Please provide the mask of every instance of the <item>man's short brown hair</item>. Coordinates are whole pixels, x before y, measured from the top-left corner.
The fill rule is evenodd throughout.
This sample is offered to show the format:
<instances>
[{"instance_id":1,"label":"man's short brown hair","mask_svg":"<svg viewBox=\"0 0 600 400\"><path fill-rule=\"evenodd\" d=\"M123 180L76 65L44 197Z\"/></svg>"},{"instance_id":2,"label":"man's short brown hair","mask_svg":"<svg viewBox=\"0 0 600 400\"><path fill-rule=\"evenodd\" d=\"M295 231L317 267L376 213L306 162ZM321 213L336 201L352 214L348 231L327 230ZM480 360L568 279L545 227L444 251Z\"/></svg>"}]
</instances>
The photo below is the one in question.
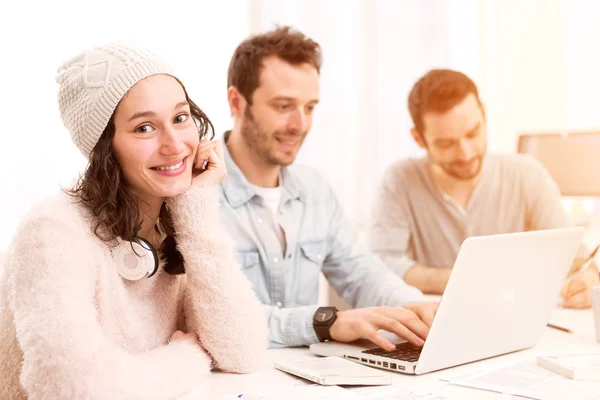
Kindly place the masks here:
<instances>
[{"instance_id":1,"label":"man's short brown hair","mask_svg":"<svg viewBox=\"0 0 600 400\"><path fill-rule=\"evenodd\" d=\"M462 73L457 71L446 69L435 69L430 71L418 80L413 87L408 98L408 108L416 130L423 136L425 130L423 117L426 112L442 113L447 111L454 107L462 101L470 94L474 94L479 104L481 103L476 85L469 77Z\"/></svg>"},{"instance_id":2,"label":"man's short brown hair","mask_svg":"<svg viewBox=\"0 0 600 400\"><path fill-rule=\"evenodd\" d=\"M318 43L307 37L302 33L287 26L283 26L271 31L253 36L245 40L236 49L229 64L227 87L235 86L249 104L252 104L252 95L259 85L260 74L263 67L263 60L268 57L275 56L292 65L298 65L306 63L311 64L319 73L322 61L321 54L321 49Z\"/></svg>"}]
</instances>

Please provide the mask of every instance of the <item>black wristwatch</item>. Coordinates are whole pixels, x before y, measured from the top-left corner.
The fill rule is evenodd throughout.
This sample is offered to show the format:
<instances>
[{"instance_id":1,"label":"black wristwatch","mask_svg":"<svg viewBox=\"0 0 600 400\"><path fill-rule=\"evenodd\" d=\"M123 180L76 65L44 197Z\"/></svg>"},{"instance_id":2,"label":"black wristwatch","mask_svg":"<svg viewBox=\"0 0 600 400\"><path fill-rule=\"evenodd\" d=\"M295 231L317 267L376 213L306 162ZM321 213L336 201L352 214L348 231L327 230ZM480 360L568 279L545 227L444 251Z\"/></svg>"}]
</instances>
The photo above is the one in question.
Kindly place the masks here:
<instances>
[{"instance_id":1,"label":"black wristwatch","mask_svg":"<svg viewBox=\"0 0 600 400\"><path fill-rule=\"evenodd\" d=\"M336 307L319 307L316 311L313 317L313 326L316 334L318 338L321 342L327 341L332 339L330 332L331 327L336 320L338 311Z\"/></svg>"}]
</instances>

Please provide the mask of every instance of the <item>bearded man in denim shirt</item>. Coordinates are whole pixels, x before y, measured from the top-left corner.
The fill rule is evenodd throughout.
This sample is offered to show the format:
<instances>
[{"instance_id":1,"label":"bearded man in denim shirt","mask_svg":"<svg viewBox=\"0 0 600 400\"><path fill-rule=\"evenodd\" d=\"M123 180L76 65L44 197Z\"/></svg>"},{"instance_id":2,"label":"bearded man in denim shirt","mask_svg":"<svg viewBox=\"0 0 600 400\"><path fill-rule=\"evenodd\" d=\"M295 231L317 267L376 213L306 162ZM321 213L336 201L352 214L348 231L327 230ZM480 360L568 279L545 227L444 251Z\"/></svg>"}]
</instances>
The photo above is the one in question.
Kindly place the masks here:
<instances>
[{"instance_id":1,"label":"bearded man in denim shirt","mask_svg":"<svg viewBox=\"0 0 600 400\"><path fill-rule=\"evenodd\" d=\"M437 303L425 303L420 291L408 285L384 265L381 260L360 245L352 225L344 216L339 203L326 180L313 168L291 165L311 126L313 111L319 100L319 76L321 53L319 44L286 26L273 31L251 37L240 44L234 53L228 70L228 100L234 120L234 128L225 134L225 157L229 178L221 184L221 207L222 221L236 241L239 257L246 277L254 283L254 289L264 305L270 328L270 347L302 346L325 340L348 342L363 337L390 351L395 346L376 331L382 329L395 333L418 346L422 346L437 309ZM340 296L356 309L341 311L317 306L320 271Z\"/></svg>"}]
</instances>

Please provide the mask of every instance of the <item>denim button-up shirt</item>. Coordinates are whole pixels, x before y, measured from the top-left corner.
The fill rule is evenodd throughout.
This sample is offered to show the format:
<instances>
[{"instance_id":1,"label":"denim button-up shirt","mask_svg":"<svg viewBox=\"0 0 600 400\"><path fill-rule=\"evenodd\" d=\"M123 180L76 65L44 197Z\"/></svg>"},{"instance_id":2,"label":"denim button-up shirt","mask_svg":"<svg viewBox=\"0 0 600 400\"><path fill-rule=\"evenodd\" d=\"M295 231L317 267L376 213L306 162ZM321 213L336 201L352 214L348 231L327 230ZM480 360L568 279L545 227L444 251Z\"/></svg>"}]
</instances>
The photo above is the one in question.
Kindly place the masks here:
<instances>
[{"instance_id":1,"label":"denim button-up shirt","mask_svg":"<svg viewBox=\"0 0 600 400\"><path fill-rule=\"evenodd\" d=\"M270 211L265 203L234 162L224 145L228 177L221 185L221 215L222 223L235 240L240 264L246 277L253 282L255 292L264 305L270 330L269 347L278 347L308 345L319 341L312 326L313 316L317 308L319 277L321 271L342 298L354 307L363 307L384 305L397 306L424 299L421 292L409 285L385 266L379 258L359 245L356 232L344 215L335 195L326 180L314 169L295 165L282 168L279 179L282 192L277 219L286 238L284 248L270 221Z\"/></svg>"}]
</instances>

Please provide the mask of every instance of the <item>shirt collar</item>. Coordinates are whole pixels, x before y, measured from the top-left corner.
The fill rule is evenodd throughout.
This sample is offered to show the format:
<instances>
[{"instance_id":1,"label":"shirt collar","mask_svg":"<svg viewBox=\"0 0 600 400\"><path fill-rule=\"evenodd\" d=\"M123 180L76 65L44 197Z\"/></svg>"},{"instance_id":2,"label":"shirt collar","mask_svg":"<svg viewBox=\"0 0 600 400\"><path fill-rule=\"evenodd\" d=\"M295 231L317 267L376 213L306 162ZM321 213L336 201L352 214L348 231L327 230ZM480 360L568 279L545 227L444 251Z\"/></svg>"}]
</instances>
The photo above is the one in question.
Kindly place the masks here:
<instances>
[{"instance_id":1,"label":"shirt collar","mask_svg":"<svg viewBox=\"0 0 600 400\"><path fill-rule=\"evenodd\" d=\"M223 148L226 167L228 172L227 179L221 183L225 196L232 207L236 208L243 205L249 201L255 196L260 196L252 184L250 184L243 173L232 158L227 147L227 143L230 131L224 133ZM282 187L282 202L292 199L302 198L300 182L293 172L289 167L282 167L280 171L279 180Z\"/></svg>"}]
</instances>

